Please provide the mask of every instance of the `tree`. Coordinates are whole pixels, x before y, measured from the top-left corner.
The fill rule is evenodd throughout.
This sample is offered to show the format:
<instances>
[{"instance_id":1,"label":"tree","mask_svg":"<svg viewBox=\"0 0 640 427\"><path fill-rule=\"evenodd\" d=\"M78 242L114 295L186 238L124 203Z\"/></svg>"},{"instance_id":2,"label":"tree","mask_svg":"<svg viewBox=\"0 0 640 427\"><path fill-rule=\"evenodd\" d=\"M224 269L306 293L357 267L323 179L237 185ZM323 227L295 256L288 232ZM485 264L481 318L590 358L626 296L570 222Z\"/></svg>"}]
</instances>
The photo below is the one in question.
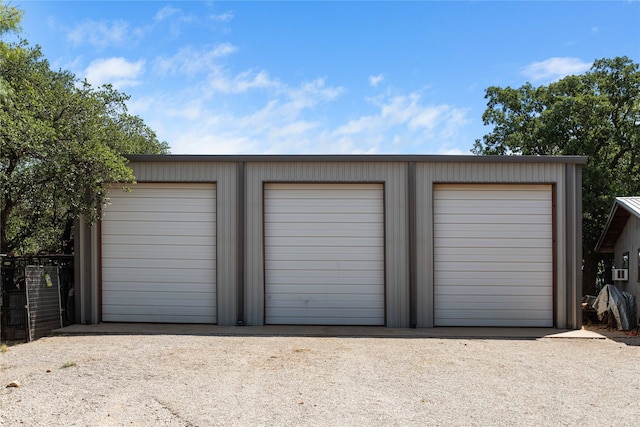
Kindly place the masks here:
<instances>
[{"instance_id":1,"label":"tree","mask_svg":"<svg viewBox=\"0 0 640 427\"><path fill-rule=\"evenodd\" d=\"M128 114L126 104L129 97L108 85L95 89L86 82L80 82L72 73L63 70L53 71L39 49L23 40L12 44L0 42L5 53L0 61L0 76L6 88L6 99L0 110L0 249L2 253L26 254L42 251L61 252L70 250L73 220L82 215L93 220L98 219L100 208L107 203L105 185L109 183L134 183L134 177L123 154L148 153L167 153L167 143L158 141L155 134L139 117Z\"/></svg>"},{"instance_id":2,"label":"tree","mask_svg":"<svg viewBox=\"0 0 640 427\"><path fill-rule=\"evenodd\" d=\"M528 83L518 89L490 87L486 90L487 108L482 117L485 125L493 125L493 130L475 142L472 153L484 155L585 155L589 158L583 170L583 292L595 294L598 263L601 258L594 250L616 196L640 195L640 73L638 64L626 57L596 60L586 74L569 76L547 86L534 87Z\"/></svg>"},{"instance_id":3,"label":"tree","mask_svg":"<svg viewBox=\"0 0 640 427\"><path fill-rule=\"evenodd\" d=\"M5 5L4 3L0 2L0 37L7 33L15 32L20 29L20 23L23 13L18 9L14 7ZM4 81L0 75L0 106L4 105L8 102L9 88L5 81ZM2 61L10 52L4 43L0 42L0 61Z\"/></svg>"}]
</instances>

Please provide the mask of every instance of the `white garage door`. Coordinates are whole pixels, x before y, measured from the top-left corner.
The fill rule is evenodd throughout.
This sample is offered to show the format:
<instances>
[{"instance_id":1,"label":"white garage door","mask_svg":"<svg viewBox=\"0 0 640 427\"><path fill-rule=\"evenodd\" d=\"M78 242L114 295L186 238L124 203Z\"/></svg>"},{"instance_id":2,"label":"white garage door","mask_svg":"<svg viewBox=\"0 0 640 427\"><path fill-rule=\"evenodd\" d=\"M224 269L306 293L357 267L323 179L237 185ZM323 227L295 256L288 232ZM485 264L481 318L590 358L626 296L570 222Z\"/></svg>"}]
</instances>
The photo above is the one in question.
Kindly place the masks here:
<instances>
[{"instance_id":1,"label":"white garage door","mask_svg":"<svg viewBox=\"0 0 640 427\"><path fill-rule=\"evenodd\" d=\"M132 191L128 193L119 189L110 191L111 204L106 208L102 222L102 312L104 321L129 322L216 323L216 193L214 184L136 184L131 187Z\"/></svg>"},{"instance_id":2,"label":"white garage door","mask_svg":"<svg viewBox=\"0 0 640 427\"><path fill-rule=\"evenodd\" d=\"M439 326L524 326L553 327L553 289L552 188L548 185L436 185L434 189L434 325Z\"/></svg>"},{"instance_id":3,"label":"white garage door","mask_svg":"<svg viewBox=\"0 0 640 427\"><path fill-rule=\"evenodd\" d=\"M383 184L266 184L265 189L265 307L267 324L384 325L384 233Z\"/></svg>"}]
</instances>

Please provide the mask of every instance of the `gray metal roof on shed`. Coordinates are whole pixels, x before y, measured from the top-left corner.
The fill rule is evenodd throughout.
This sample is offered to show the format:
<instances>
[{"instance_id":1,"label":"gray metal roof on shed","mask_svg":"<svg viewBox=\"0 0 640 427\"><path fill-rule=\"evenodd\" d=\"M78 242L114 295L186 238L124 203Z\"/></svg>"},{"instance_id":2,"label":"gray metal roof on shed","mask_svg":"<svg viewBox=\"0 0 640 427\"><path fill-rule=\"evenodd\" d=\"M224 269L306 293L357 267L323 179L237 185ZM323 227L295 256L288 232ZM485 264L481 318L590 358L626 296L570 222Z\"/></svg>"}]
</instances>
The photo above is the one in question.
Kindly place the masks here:
<instances>
[{"instance_id":1,"label":"gray metal roof on shed","mask_svg":"<svg viewBox=\"0 0 640 427\"><path fill-rule=\"evenodd\" d=\"M503 156L457 155L396 155L392 154L372 155L355 155L350 154L344 155L197 155L169 154L167 155L129 155L125 156L131 161L140 162L173 162L177 161L188 162L271 162L404 162L448 162L471 163L551 163L586 164L587 158L583 156L529 156L517 155Z\"/></svg>"},{"instance_id":2,"label":"gray metal roof on shed","mask_svg":"<svg viewBox=\"0 0 640 427\"><path fill-rule=\"evenodd\" d=\"M633 215L640 219L640 195L633 197L618 197L615 201L603 232L596 246L596 252L606 253L613 252L615 245L627 222L631 215Z\"/></svg>"}]
</instances>

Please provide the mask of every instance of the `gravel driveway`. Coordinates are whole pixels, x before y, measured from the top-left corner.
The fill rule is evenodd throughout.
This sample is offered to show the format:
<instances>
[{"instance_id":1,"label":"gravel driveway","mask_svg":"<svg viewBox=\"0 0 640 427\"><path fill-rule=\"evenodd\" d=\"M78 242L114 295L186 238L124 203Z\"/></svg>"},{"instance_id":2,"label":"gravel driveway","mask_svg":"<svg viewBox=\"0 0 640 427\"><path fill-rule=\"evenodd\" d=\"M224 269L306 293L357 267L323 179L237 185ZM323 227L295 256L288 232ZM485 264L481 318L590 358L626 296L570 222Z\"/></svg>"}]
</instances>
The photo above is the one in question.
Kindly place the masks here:
<instances>
[{"instance_id":1,"label":"gravel driveway","mask_svg":"<svg viewBox=\"0 0 640 427\"><path fill-rule=\"evenodd\" d=\"M490 339L292 337L238 336L156 336L58 336L14 346L0 354L0 425L75 425L79 426L130 425L204 426L219 425L466 425L637 425L640 421L640 348L609 340L555 339L518 340ZM3 387L13 381L20 382L20 387Z\"/></svg>"}]
</instances>

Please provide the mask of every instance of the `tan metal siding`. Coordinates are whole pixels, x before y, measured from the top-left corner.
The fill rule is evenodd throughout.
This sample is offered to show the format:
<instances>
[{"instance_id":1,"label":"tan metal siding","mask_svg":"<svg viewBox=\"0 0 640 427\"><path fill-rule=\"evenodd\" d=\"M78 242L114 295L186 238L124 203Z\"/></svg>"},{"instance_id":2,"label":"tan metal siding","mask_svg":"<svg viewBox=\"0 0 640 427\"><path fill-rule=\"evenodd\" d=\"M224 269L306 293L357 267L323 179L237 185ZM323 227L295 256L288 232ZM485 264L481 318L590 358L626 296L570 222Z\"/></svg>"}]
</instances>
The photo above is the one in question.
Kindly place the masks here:
<instances>
[{"instance_id":1,"label":"tan metal siding","mask_svg":"<svg viewBox=\"0 0 640 427\"><path fill-rule=\"evenodd\" d=\"M262 194L264 182L351 182L384 183L385 193L385 272L386 323L390 327L409 327L408 243L407 212L407 163L354 162L257 162L246 164L246 232L247 240L245 245L247 325L261 325L264 321L264 254Z\"/></svg>"},{"instance_id":2,"label":"tan metal siding","mask_svg":"<svg viewBox=\"0 0 640 427\"><path fill-rule=\"evenodd\" d=\"M417 260L416 283L417 327L434 327L434 296L434 252L433 187L435 183L514 183L555 184L557 189L565 187L565 165L549 163L498 163L416 162L416 254ZM564 320L567 314L566 297L566 271L562 274L556 270L556 280L558 285L555 308L559 327L564 327ZM556 218L564 218L566 210L565 193L561 191L556 196ZM557 267L567 262L567 250L558 250L555 261ZM556 241L565 240L566 235L561 223L556 228Z\"/></svg>"},{"instance_id":3,"label":"tan metal siding","mask_svg":"<svg viewBox=\"0 0 640 427\"><path fill-rule=\"evenodd\" d=\"M218 295L219 301L218 324L234 325L238 317L237 290L242 288L239 279L245 273L245 321L250 324L261 324L264 318L264 272L262 222L262 183L277 181L302 182L379 182L385 183L385 269L387 326L409 326L409 261L407 173L409 162L415 165L415 226L412 235L416 249L414 262L417 327L433 326L433 241L432 189L435 182L504 183L554 183L555 192L557 254L555 258L557 290L556 295L557 327L579 327L581 320L578 303L581 292L581 195L580 188L582 159L503 157L495 158L468 156L411 156L367 157L301 156L134 156L131 163L139 182L215 182L218 190ZM77 233L78 297L78 321L95 323L100 320L98 226L88 227L79 220ZM242 199L245 214L239 217L238 202L244 188L246 193ZM245 171L243 189L237 188L242 164ZM237 237L244 231L244 245L238 245ZM238 254L243 254L242 262L237 262ZM239 227L246 222L244 230Z\"/></svg>"}]
</instances>

